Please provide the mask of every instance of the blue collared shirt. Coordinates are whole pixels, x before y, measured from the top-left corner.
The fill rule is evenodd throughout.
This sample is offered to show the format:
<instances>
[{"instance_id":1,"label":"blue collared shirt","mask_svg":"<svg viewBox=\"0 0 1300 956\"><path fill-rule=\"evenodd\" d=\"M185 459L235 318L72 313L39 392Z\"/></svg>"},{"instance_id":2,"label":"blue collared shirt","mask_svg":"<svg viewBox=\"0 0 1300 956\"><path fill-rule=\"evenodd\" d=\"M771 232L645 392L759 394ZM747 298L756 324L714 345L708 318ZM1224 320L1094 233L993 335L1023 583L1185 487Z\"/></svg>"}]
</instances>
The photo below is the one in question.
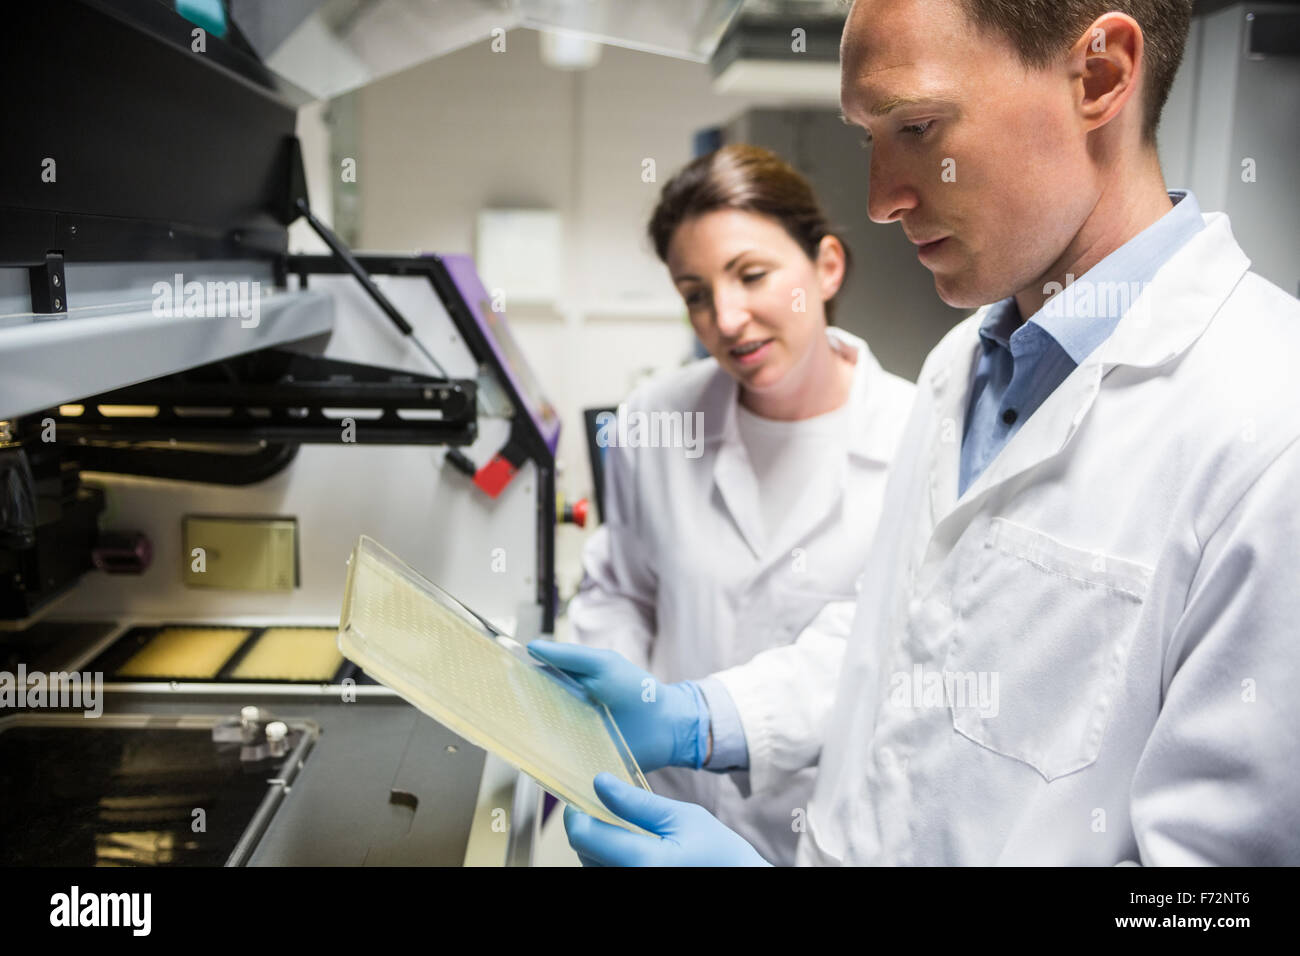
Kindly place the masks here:
<instances>
[{"instance_id":1,"label":"blue collared shirt","mask_svg":"<svg viewBox=\"0 0 1300 956\"><path fill-rule=\"evenodd\" d=\"M1164 263L1204 225L1196 197L1186 190L1169 191L1174 208L1072 282L1023 324L1013 295L990 307L978 330L983 350L976 370L964 428L960 462L959 491L963 495L1038 407L1113 331L1131 303Z\"/></svg>"},{"instance_id":2,"label":"blue collared shirt","mask_svg":"<svg viewBox=\"0 0 1300 956\"><path fill-rule=\"evenodd\" d=\"M1161 218L1098 263L1082 277L1048 303L1028 321L1018 326L1020 315L1013 295L989 309L979 331L984 350L977 368L963 438L960 471L960 491L964 493L1021 426L1084 359L1111 335L1127 308L1164 263L1204 226L1199 205L1190 191L1175 190L1168 193L1175 206ZM719 680L708 678L690 683L700 705L707 707L711 720L701 723L702 731L713 735L713 754L705 767L716 771L748 768L747 744L737 708ZM1093 291L1090 305L1084 290Z\"/></svg>"}]
</instances>

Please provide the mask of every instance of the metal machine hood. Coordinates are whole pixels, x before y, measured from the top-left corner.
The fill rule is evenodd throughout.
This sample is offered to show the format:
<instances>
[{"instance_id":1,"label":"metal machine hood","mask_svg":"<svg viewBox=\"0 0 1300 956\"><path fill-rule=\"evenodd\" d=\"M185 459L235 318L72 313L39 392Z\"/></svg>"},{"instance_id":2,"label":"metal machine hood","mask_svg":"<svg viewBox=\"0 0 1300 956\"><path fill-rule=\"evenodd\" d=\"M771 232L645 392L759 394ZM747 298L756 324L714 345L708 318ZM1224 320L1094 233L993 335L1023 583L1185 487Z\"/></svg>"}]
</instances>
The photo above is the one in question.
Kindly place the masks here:
<instances>
[{"instance_id":1,"label":"metal machine hood","mask_svg":"<svg viewBox=\"0 0 1300 956\"><path fill-rule=\"evenodd\" d=\"M707 63L744 0L279 0L271 5L257 0L230 0L231 16L269 68L317 97L331 97L511 29L521 27Z\"/></svg>"}]
</instances>

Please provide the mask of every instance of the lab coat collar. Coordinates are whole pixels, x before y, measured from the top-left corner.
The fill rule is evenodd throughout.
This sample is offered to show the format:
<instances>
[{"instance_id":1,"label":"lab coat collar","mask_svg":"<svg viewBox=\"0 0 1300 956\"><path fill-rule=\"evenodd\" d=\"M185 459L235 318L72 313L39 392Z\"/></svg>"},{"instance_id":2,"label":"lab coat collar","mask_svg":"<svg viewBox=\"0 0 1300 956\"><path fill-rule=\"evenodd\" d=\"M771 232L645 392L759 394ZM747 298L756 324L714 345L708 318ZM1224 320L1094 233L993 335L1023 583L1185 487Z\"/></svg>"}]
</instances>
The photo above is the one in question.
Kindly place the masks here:
<instances>
[{"instance_id":1,"label":"lab coat collar","mask_svg":"<svg viewBox=\"0 0 1300 956\"><path fill-rule=\"evenodd\" d=\"M954 362L929 376L938 421L932 458L931 489L932 513L936 526L957 510L963 512L990 490L1061 452L1090 412L1106 373L1118 366L1152 368L1170 362L1187 350L1202 334L1251 263L1234 240L1227 216L1221 213L1204 214L1204 228L1184 244L1157 273L1121 319L1112 335L1066 378L1026 422L958 501L956 493L964 406L981 345L978 331L990 305L968 319Z\"/></svg>"},{"instance_id":2,"label":"lab coat collar","mask_svg":"<svg viewBox=\"0 0 1300 956\"><path fill-rule=\"evenodd\" d=\"M986 350L995 344L1014 352L1018 332L1029 324L1037 325L1055 341L1077 367L1113 334L1123 316L1115 307L1114 299L1101 291L1092 298L1097 310L1090 315L1076 315L1068 308L1072 301L1068 290L1050 299L1032 315L1022 321L1014 296L1009 296L985 309L978 330ZM1206 221L1193 194L1184 190L1169 190L1168 195L1174 206L1169 212L1087 271L1078 281L1103 290L1112 287L1149 286L1159 269L1184 243L1204 229Z\"/></svg>"},{"instance_id":3,"label":"lab coat collar","mask_svg":"<svg viewBox=\"0 0 1300 956\"><path fill-rule=\"evenodd\" d=\"M1115 366L1155 367L1173 360L1187 350L1205 331L1223 303L1250 267L1250 261L1235 240L1226 213L1203 214L1204 228L1189 240L1158 272L1121 321L1113 334L1098 350L1099 360L1107 372Z\"/></svg>"},{"instance_id":4,"label":"lab coat collar","mask_svg":"<svg viewBox=\"0 0 1300 956\"><path fill-rule=\"evenodd\" d=\"M854 379L851 386L850 405L851 430L848 449L850 457L885 465L892 460L899 431L897 423L888 422L886 416L895 413L886 402L877 398L886 373L864 340L838 328L830 327L826 330L829 337L843 347L857 351Z\"/></svg>"},{"instance_id":5,"label":"lab coat collar","mask_svg":"<svg viewBox=\"0 0 1300 956\"><path fill-rule=\"evenodd\" d=\"M756 558L761 558L765 544L757 479L745 447L739 436L739 427L736 421L734 382L730 400L722 413L725 418L725 428L715 459L713 474L714 483L726 507L747 545Z\"/></svg>"},{"instance_id":6,"label":"lab coat collar","mask_svg":"<svg viewBox=\"0 0 1300 956\"><path fill-rule=\"evenodd\" d=\"M969 384L973 378L983 346L979 331L982 322L994 306L986 306L965 321L954 344L954 360L950 363L941 363L926 377L926 383L932 394L934 414L931 435L929 489L933 525L937 525L952 509L957 500L960 470L961 439L969 398Z\"/></svg>"},{"instance_id":7,"label":"lab coat collar","mask_svg":"<svg viewBox=\"0 0 1300 956\"><path fill-rule=\"evenodd\" d=\"M848 449L850 456L888 465L895 450L894 439L898 433L897 427L890 427L884 417L890 413L885 403L873 399L886 373L864 340L837 327L828 327L826 333L835 348L852 350L857 356L849 401L851 408L851 431ZM736 409L739 398L739 386L719 368L705 393L703 434L705 442L740 443Z\"/></svg>"},{"instance_id":8,"label":"lab coat collar","mask_svg":"<svg viewBox=\"0 0 1300 956\"><path fill-rule=\"evenodd\" d=\"M718 444L713 473L714 482L742 536L755 556L761 559L767 550L768 540L763 528L757 479L740 435L737 414L740 387L720 368L706 390L703 403L705 441ZM827 327L827 335L836 349L853 349L857 355L849 399L850 415L849 458L859 462L887 464L894 450L891 437L897 435L897 427L889 427L882 417L890 413L884 401L874 401L875 390L885 373L864 341L838 328ZM815 505L816 514L808 513L785 527L797 526L801 535L840 505L849 474L847 462L842 469L834 497Z\"/></svg>"},{"instance_id":9,"label":"lab coat collar","mask_svg":"<svg viewBox=\"0 0 1300 956\"><path fill-rule=\"evenodd\" d=\"M1080 365L1113 334L1123 316L1123 299L1106 291L1146 289L1163 264L1174 256L1185 243L1204 229L1204 218L1194 195L1186 191L1172 190L1167 193L1173 207L1155 222L1102 259L1076 281L1098 291L1092 296L1093 307L1084 314L1075 314L1073 291L1067 289L1047 302L1028 320L1046 331L1076 365Z\"/></svg>"}]
</instances>

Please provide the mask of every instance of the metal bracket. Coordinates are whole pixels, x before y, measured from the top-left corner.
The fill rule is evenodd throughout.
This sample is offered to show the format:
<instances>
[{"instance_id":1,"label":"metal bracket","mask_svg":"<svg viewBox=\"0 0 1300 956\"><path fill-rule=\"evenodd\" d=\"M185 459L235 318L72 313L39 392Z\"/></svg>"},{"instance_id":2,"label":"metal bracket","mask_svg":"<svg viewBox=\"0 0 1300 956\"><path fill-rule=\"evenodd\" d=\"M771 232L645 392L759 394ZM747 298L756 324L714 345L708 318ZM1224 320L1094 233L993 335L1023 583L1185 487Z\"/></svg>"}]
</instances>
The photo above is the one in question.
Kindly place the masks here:
<instances>
[{"instance_id":1,"label":"metal bracket","mask_svg":"<svg viewBox=\"0 0 1300 956\"><path fill-rule=\"evenodd\" d=\"M32 310L36 314L67 315L67 297L63 255L59 252L47 252L43 264L29 267Z\"/></svg>"}]
</instances>

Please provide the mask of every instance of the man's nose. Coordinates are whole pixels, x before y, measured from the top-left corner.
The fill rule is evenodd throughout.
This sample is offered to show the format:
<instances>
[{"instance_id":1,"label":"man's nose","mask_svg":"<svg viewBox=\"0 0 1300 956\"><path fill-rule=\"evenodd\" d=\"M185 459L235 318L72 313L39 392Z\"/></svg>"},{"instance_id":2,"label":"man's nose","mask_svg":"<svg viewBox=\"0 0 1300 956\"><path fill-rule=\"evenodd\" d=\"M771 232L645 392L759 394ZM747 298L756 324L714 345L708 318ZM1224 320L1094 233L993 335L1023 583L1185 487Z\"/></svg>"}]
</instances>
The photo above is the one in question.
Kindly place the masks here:
<instances>
[{"instance_id":1,"label":"man's nose","mask_svg":"<svg viewBox=\"0 0 1300 956\"><path fill-rule=\"evenodd\" d=\"M899 220L904 213L916 207L918 199L915 189L909 185L910 181L894 163L890 163L879 146L872 149L869 179L868 214L871 220L878 223L889 223Z\"/></svg>"}]
</instances>

